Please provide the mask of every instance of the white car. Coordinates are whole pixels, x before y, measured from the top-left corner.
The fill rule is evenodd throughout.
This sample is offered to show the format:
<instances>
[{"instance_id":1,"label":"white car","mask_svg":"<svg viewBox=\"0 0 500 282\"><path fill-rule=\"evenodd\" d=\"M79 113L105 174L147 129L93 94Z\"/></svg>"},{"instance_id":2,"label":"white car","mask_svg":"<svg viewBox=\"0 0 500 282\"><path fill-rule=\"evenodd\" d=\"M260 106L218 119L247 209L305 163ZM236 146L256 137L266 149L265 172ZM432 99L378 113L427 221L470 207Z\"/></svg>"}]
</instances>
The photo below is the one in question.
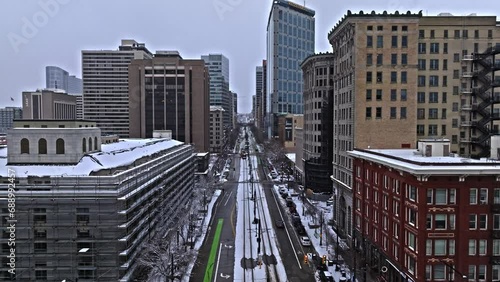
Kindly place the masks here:
<instances>
[{"instance_id":1,"label":"white car","mask_svg":"<svg viewBox=\"0 0 500 282\"><path fill-rule=\"evenodd\" d=\"M303 247L304 246L311 246L311 242L309 238L305 236L301 236L303 237L300 237L300 241Z\"/></svg>"}]
</instances>

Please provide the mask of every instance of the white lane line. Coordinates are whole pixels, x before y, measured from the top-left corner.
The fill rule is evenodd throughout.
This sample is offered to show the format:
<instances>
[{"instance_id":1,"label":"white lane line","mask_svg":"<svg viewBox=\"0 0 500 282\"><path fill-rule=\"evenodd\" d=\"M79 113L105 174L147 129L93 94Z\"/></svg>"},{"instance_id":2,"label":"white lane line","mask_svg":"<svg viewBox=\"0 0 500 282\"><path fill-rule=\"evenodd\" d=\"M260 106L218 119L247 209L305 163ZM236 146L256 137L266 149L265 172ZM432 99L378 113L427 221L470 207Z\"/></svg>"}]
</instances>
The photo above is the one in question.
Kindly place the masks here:
<instances>
[{"instance_id":1,"label":"white lane line","mask_svg":"<svg viewBox=\"0 0 500 282\"><path fill-rule=\"evenodd\" d=\"M224 205L225 206L226 206L233 192L233 189L228 196L228 197Z\"/></svg>"},{"instance_id":2,"label":"white lane line","mask_svg":"<svg viewBox=\"0 0 500 282\"><path fill-rule=\"evenodd\" d=\"M217 263L216 265L215 276L214 282L217 281L218 273L218 268L220 260L220 256L222 248L222 243L220 243L218 254Z\"/></svg>"}]
</instances>

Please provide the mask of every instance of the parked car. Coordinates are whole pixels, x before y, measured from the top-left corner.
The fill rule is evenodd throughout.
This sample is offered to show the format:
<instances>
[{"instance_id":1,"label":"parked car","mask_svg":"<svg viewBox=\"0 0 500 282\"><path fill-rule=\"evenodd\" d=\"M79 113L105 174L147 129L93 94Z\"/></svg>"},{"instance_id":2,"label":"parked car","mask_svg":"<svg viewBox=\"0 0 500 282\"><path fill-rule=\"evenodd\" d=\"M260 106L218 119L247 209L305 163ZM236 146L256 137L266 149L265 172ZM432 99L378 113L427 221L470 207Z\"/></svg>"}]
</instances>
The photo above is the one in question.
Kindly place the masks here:
<instances>
[{"instance_id":1,"label":"parked car","mask_svg":"<svg viewBox=\"0 0 500 282\"><path fill-rule=\"evenodd\" d=\"M284 228L285 226L283 221L279 219L275 221L275 224L277 228Z\"/></svg>"},{"instance_id":2,"label":"parked car","mask_svg":"<svg viewBox=\"0 0 500 282\"><path fill-rule=\"evenodd\" d=\"M300 239L300 243L301 241L302 246L311 246L311 242L309 238L305 236L301 236Z\"/></svg>"},{"instance_id":3,"label":"parked car","mask_svg":"<svg viewBox=\"0 0 500 282\"><path fill-rule=\"evenodd\" d=\"M304 227L300 222L298 225L296 225L297 234L302 235L306 235L306 231Z\"/></svg>"},{"instance_id":4,"label":"parked car","mask_svg":"<svg viewBox=\"0 0 500 282\"><path fill-rule=\"evenodd\" d=\"M320 280L323 282L335 282L335 281L332 274L330 272L326 271L320 271Z\"/></svg>"}]
</instances>

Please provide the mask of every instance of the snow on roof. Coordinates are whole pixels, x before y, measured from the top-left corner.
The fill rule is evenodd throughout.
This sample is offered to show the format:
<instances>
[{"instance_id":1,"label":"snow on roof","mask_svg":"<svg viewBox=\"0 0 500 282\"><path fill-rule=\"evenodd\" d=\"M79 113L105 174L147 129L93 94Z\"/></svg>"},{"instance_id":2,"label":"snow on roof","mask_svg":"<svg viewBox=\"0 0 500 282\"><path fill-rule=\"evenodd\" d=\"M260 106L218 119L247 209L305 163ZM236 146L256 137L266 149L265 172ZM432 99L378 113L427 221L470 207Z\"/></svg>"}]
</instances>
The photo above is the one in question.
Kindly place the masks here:
<instances>
[{"instance_id":1,"label":"snow on roof","mask_svg":"<svg viewBox=\"0 0 500 282\"><path fill-rule=\"evenodd\" d=\"M414 174L481 174L500 175L500 161L490 160L479 160L467 158L440 156L436 156L428 157L422 156L420 152L414 149L370 149L362 150L357 149L347 152L350 156L367 160L405 171Z\"/></svg>"},{"instance_id":2,"label":"snow on roof","mask_svg":"<svg viewBox=\"0 0 500 282\"><path fill-rule=\"evenodd\" d=\"M104 144L101 145L101 151L85 155L78 164L74 165L7 165L7 148L0 149L0 167L4 167L14 170L17 177L38 176L88 176L91 172L96 172L100 170L114 168L128 165L143 157L152 155L163 150L184 144L184 143L176 140L168 139L120 139L118 143ZM9 170L5 169L0 172L0 176L7 176Z\"/></svg>"},{"instance_id":3,"label":"snow on roof","mask_svg":"<svg viewBox=\"0 0 500 282\"><path fill-rule=\"evenodd\" d=\"M291 160L291 161L295 163L296 159L296 154L294 153L287 153L286 156L287 158Z\"/></svg>"}]
</instances>

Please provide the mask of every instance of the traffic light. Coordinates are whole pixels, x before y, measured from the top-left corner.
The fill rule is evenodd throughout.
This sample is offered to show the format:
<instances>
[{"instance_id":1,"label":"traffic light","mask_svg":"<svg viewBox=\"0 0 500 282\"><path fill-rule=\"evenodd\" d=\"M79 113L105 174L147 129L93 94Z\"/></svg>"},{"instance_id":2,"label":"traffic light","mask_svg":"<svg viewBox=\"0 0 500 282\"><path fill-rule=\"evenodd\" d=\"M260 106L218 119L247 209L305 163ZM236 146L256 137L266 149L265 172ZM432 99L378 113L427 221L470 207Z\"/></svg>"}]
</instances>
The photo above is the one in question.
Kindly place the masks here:
<instances>
[{"instance_id":1,"label":"traffic light","mask_svg":"<svg viewBox=\"0 0 500 282\"><path fill-rule=\"evenodd\" d=\"M308 264L308 257L306 253L304 256L304 263L307 264Z\"/></svg>"},{"instance_id":2,"label":"traffic light","mask_svg":"<svg viewBox=\"0 0 500 282\"><path fill-rule=\"evenodd\" d=\"M326 264L326 255L323 255L322 258L322 262L321 260L322 264Z\"/></svg>"}]
</instances>

